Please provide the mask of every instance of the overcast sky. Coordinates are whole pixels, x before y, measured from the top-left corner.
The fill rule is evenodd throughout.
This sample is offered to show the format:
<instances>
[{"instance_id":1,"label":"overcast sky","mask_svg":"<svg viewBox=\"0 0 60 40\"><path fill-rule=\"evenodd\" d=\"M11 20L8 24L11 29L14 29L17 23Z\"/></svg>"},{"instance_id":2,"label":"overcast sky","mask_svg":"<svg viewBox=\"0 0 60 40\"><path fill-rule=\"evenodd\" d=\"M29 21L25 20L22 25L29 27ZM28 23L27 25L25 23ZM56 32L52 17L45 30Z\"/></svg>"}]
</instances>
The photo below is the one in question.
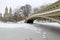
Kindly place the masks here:
<instances>
[{"instance_id":1,"label":"overcast sky","mask_svg":"<svg viewBox=\"0 0 60 40\"><path fill-rule=\"evenodd\" d=\"M36 7L46 4L48 4L56 2L58 0L0 0L0 13L4 13L4 10L6 6L9 8L11 7L13 9L17 8L18 6L22 6L26 4L30 4L32 7Z\"/></svg>"}]
</instances>

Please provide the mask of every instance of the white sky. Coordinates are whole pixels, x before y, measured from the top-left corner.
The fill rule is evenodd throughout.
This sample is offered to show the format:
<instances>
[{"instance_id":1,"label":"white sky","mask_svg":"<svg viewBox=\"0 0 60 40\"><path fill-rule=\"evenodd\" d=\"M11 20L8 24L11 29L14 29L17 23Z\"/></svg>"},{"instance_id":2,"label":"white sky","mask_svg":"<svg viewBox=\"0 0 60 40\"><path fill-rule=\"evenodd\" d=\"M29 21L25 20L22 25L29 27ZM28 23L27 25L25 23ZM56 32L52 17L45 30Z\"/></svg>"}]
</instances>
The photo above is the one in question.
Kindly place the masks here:
<instances>
[{"instance_id":1,"label":"white sky","mask_svg":"<svg viewBox=\"0 0 60 40\"><path fill-rule=\"evenodd\" d=\"M11 7L13 9L19 6L22 6L26 4L30 4L32 7L36 7L46 4L56 2L58 0L0 0L0 13L4 13L4 10L6 6L9 8Z\"/></svg>"}]
</instances>

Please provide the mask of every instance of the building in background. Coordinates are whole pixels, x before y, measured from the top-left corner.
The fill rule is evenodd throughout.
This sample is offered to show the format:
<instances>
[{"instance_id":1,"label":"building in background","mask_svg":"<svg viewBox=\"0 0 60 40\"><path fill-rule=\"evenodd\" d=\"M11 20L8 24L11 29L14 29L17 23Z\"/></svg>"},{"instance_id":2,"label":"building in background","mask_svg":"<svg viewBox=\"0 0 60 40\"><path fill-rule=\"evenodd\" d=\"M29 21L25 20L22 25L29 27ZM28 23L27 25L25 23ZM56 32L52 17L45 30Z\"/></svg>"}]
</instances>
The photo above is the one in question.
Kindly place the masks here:
<instances>
[{"instance_id":1,"label":"building in background","mask_svg":"<svg viewBox=\"0 0 60 40\"><path fill-rule=\"evenodd\" d=\"M0 13L0 20L2 20L2 13Z\"/></svg>"},{"instance_id":2,"label":"building in background","mask_svg":"<svg viewBox=\"0 0 60 40\"><path fill-rule=\"evenodd\" d=\"M12 9L10 7L9 11L7 7L6 6L4 15L3 19L6 21L10 21L11 20L13 15L12 14Z\"/></svg>"}]
</instances>

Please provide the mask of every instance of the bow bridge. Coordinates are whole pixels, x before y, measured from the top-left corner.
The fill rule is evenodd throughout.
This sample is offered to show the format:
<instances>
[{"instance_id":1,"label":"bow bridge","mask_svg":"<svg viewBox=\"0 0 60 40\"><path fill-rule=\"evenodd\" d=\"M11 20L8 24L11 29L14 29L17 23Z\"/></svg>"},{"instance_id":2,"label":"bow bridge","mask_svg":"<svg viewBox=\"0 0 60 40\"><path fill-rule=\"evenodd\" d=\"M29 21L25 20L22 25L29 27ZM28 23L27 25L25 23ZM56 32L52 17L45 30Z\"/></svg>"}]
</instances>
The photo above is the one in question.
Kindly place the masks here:
<instances>
[{"instance_id":1,"label":"bow bridge","mask_svg":"<svg viewBox=\"0 0 60 40\"><path fill-rule=\"evenodd\" d=\"M25 22L28 23L33 23L33 21L39 18L41 20L50 20L60 23L60 1L58 1L48 6L37 11L33 13L32 13L26 18Z\"/></svg>"}]
</instances>

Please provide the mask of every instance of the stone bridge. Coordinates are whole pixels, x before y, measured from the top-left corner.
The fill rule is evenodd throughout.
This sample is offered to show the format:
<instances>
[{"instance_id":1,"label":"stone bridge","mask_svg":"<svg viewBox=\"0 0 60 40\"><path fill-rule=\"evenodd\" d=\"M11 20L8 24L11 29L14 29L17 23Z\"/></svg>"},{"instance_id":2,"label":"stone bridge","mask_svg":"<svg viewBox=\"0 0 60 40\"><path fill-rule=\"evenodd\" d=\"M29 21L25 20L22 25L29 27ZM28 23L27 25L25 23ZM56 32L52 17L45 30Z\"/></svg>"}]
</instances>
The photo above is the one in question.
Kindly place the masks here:
<instances>
[{"instance_id":1,"label":"stone bridge","mask_svg":"<svg viewBox=\"0 0 60 40\"><path fill-rule=\"evenodd\" d=\"M39 10L35 12L30 14L26 19L25 22L28 23L33 23L34 20L39 18L42 19L46 19L54 21L60 23L60 1L58 1L50 5L45 8L39 9Z\"/></svg>"}]
</instances>

